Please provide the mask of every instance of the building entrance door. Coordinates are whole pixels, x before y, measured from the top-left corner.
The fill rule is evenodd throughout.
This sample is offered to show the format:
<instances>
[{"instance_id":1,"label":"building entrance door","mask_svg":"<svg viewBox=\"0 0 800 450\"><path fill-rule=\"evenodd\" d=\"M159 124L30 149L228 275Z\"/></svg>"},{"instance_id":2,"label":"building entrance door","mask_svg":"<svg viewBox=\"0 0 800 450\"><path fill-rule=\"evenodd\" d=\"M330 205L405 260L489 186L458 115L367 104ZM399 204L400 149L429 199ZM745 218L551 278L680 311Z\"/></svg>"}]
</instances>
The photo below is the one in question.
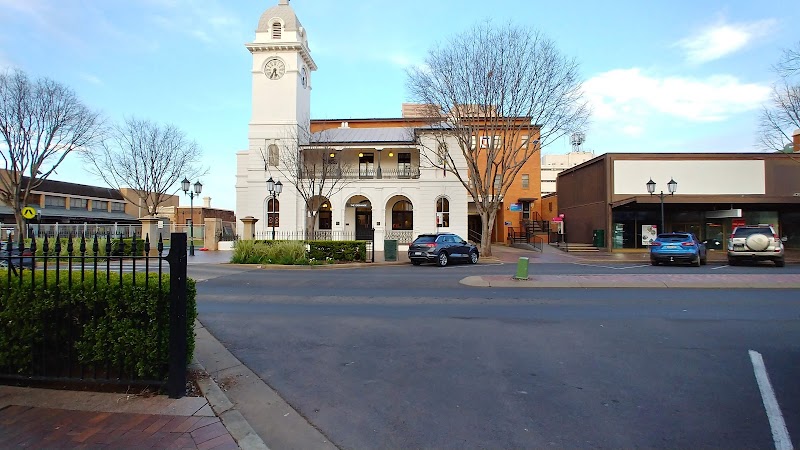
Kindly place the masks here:
<instances>
[{"instance_id":1,"label":"building entrance door","mask_svg":"<svg viewBox=\"0 0 800 450\"><path fill-rule=\"evenodd\" d=\"M356 211L356 240L373 240L374 236L372 226L372 213L371 209L357 208Z\"/></svg>"},{"instance_id":2,"label":"building entrance door","mask_svg":"<svg viewBox=\"0 0 800 450\"><path fill-rule=\"evenodd\" d=\"M730 232L729 219L717 219L712 222L706 222L705 227L705 239L707 249L716 250L721 250L726 248L727 242L726 237Z\"/></svg>"}]
</instances>

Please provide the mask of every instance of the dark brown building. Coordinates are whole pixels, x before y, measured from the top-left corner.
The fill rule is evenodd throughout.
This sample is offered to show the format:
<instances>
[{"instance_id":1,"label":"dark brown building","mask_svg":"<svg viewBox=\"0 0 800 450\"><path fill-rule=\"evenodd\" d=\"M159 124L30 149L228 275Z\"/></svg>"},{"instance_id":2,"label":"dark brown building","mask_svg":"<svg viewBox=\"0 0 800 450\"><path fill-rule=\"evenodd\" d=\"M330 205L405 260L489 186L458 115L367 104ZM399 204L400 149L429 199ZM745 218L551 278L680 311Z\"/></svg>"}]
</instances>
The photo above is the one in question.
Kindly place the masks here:
<instances>
[{"instance_id":1,"label":"dark brown building","mask_svg":"<svg viewBox=\"0 0 800 450\"><path fill-rule=\"evenodd\" d=\"M654 233L674 231L693 232L711 248L726 248L728 236L737 225L765 223L773 225L779 235L787 238L786 248L800 248L800 160L797 155L777 153L773 154L752 153L742 154L697 153L651 154L604 154L560 173L557 182L558 213L564 214L565 237L569 242L584 243L596 242L598 235L601 246L613 251L627 249L644 249ZM651 179L655 185L653 194L649 193L647 184ZM668 184L674 180L674 193L670 193Z\"/></svg>"}]
</instances>

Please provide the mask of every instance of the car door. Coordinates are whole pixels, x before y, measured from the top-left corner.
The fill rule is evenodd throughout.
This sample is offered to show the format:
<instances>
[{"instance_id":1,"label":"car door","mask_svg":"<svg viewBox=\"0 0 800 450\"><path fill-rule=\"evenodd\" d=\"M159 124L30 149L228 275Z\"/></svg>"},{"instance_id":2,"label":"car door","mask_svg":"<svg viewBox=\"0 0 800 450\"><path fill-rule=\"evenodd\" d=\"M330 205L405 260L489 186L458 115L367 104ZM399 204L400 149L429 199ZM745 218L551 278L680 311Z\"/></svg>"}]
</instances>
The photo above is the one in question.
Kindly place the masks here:
<instances>
[{"instance_id":1,"label":"car door","mask_svg":"<svg viewBox=\"0 0 800 450\"><path fill-rule=\"evenodd\" d=\"M454 235L450 237L452 237L454 246L457 250L457 252L460 258L464 259L468 258L468 248L465 242L460 236Z\"/></svg>"}]
</instances>

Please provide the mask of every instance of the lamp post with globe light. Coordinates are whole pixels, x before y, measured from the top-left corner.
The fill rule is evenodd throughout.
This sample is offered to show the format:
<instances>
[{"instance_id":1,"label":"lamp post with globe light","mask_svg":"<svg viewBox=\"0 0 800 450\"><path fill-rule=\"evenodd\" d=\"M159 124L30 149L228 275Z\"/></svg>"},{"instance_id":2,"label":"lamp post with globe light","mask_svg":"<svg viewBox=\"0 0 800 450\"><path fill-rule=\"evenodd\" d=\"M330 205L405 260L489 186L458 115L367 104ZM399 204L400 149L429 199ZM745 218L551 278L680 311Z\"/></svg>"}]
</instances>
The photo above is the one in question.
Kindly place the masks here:
<instances>
[{"instance_id":1,"label":"lamp post with globe light","mask_svg":"<svg viewBox=\"0 0 800 450\"><path fill-rule=\"evenodd\" d=\"M182 189L184 193L189 195L190 199L190 217L189 221L190 231L190 240L189 255L194 257L193 221L193 200L194 196L198 196L202 191L202 185L198 180L193 186L193 190L190 190L190 182L186 177L182 182Z\"/></svg>"},{"instance_id":2,"label":"lamp post with globe light","mask_svg":"<svg viewBox=\"0 0 800 450\"><path fill-rule=\"evenodd\" d=\"M658 233L665 233L664 203L664 199L665 195L663 190L658 194L660 198L661 216L661 227L658 231ZM677 183L672 177L667 184L669 195L673 195L677 189ZM652 196L655 192L656 183L651 179L646 183L648 192Z\"/></svg>"},{"instance_id":3,"label":"lamp post with globe light","mask_svg":"<svg viewBox=\"0 0 800 450\"><path fill-rule=\"evenodd\" d=\"M272 216L270 221L272 226L272 240L275 241L275 223L277 215L275 214L276 202L278 197L282 191L282 183L279 181L275 182L271 176L267 181L267 188L269 196L272 201L272 207L268 211L268 219L271 212Z\"/></svg>"}]
</instances>

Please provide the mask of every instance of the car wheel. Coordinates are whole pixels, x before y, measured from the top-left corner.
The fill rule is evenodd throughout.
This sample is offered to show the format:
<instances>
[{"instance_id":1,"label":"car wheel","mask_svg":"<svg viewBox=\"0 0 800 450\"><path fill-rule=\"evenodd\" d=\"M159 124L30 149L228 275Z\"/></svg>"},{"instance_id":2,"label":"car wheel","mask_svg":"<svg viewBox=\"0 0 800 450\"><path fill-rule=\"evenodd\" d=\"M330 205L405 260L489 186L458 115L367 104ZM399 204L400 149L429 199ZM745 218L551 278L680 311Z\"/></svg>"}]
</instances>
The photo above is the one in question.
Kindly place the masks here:
<instances>
[{"instance_id":1,"label":"car wheel","mask_svg":"<svg viewBox=\"0 0 800 450\"><path fill-rule=\"evenodd\" d=\"M469 261L471 264L475 264L478 262L479 258L478 252L474 251L469 253Z\"/></svg>"},{"instance_id":2,"label":"car wheel","mask_svg":"<svg viewBox=\"0 0 800 450\"><path fill-rule=\"evenodd\" d=\"M785 259L781 258L779 259L775 259L774 262L775 266L778 267L784 267L785 265Z\"/></svg>"},{"instance_id":3,"label":"car wheel","mask_svg":"<svg viewBox=\"0 0 800 450\"><path fill-rule=\"evenodd\" d=\"M702 263L700 255L698 254L696 261L692 264L695 265L697 267L701 267Z\"/></svg>"},{"instance_id":4,"label":"car wheel","mask_svg":"<svg viewBox=\"0 0 800 450\"><path fill-rule=\"evenodd\" d=\"M660 263L659 262L655 260L651 260L651 265L656 266L658 266Z\"/></svg>"},{"instance_id":5,"label":"car wheel","mask_svg":"<svg viewBox=\"0 0 800 450\"><path fill-rule=\"evenodd\" d=\"M707 256L701 259L701 263L702 265L706 265L707 263Z\"/></svg>"},{"instance_id":6,"label":"car wheel","mask_svg":"<svg viewBox=\"0 0 800 450\"><path fill-rule=\"evenodd\" d=\"M412 261L412 263L414 266L418 266L421 265L421 261Z\"/></svg>"},{"instance_id":7,"label":"car wheel","mask_svg":"<svg viewBox=\"0 0 800 450\"><path fill-rule=\"evenodd\" d=\"M729 257L728 260L728 265L730 266L734 266L738 265L738 261L734 259Z\"/></svg>"},{"instance_id":8,"label":"car wheel","mask_svg":"<svg viewBox=\"0 0 800 450\"><path fill-rule=\"evenodd\" d=\"M443 251L441 252L440 252L437 258L437 264L441 267L445 267L448 263L448 255Z\"/></svg>"}]
</instances>

